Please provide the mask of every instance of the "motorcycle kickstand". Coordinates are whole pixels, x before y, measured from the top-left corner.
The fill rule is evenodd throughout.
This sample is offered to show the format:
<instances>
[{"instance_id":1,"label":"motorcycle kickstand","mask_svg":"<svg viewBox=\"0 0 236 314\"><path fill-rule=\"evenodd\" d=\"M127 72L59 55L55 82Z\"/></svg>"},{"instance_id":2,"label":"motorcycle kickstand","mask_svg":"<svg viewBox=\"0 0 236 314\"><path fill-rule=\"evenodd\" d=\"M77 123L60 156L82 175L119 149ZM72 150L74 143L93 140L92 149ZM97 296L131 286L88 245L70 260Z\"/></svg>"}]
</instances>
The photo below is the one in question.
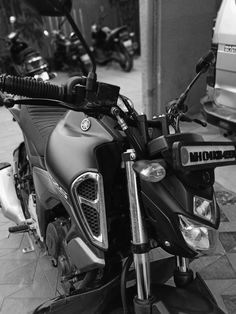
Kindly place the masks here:
<instances>
[{"instance_id":1,"label":"motorcycle kickstand","mask_svg":"<svg viewBox=\"0 0 236 314\"><path fill-rule=\"evenodd\" d=\"M27 236L29 244L30 245L22 249L22 253L24 254L32 252L36 251L35 250L34 245L29 233L30 232L27 232Z\"/></svg>"}]
</instances>

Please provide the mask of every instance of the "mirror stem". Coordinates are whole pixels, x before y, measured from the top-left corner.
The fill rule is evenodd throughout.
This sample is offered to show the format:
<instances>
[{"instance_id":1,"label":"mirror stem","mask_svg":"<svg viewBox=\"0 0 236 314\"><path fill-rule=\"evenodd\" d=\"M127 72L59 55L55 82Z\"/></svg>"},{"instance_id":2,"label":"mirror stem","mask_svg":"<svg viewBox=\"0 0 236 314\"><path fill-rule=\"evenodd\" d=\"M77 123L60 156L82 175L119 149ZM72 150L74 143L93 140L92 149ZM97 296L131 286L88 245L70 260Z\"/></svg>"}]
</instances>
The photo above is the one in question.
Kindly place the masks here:
<instances>
[{"instance_id":1,"label":"mirror stem","mask_svg":"<svg viewBox=\"0 0 236 314\"><path fill-rule=\"evenodd\" d=\"M68 11L61 3L54 0L49 0L53 6L57 8L59 11L63 12L66 17L67 17L68 21L78 37L85 49L91 60L92 64L92 72L94 73L94 77L96 77L96 63L93 55L85 40L76 24Z\"/></svg>"},{"instance_id":2,"label":"mirror stem","mask_svg":"<svg viewBox=\"0 0 236 314\"><path fill-rule=\"evenodd\" d=\"M92 62L92 72L96 73L96 63L94 59L93 55L90 50L85 40L82 35L73 19L68 11L66 9L65 14L68 20L75 32L79 39L82 43Z\"/></svg>"},{"instance_id":3,"label":"mirror stem","mask_svg":"<svg viewBox=\"0 0 236 314\"><path fill-rule=\"evenodd\" d=\"M186 99L188 94L192 87L201 75L201 74L205 72L204 70L200 70L202 71L198 72L190 83L182 94L181 94L176 103L176 106L179 110L183 106L184 102Z\"/></svg>"}]
</instances>

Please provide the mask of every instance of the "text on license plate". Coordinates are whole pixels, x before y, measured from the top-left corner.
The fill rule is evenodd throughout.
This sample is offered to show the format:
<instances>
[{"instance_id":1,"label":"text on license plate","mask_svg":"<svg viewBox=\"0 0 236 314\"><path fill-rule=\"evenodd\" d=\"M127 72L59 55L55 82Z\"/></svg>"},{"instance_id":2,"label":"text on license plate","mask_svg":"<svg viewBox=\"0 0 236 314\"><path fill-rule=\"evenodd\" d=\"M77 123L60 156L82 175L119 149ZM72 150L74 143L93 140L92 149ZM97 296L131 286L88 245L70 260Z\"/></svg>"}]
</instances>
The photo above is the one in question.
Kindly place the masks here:
<instances>
[{"instance_id":1,"label":"text on license plate","mask_svg":"<svg viewBox=\"0 0 236 314\"><path fill-rule=\"evenodd\" d=\"M181 149L181 162L182 166L187 166L203 164L208 163L217 163L222 162L235 161L236 157L236 155L235 146L231 145L223 146L218 145L220 146L182 146Z\"/></svg>"}]
</instances>

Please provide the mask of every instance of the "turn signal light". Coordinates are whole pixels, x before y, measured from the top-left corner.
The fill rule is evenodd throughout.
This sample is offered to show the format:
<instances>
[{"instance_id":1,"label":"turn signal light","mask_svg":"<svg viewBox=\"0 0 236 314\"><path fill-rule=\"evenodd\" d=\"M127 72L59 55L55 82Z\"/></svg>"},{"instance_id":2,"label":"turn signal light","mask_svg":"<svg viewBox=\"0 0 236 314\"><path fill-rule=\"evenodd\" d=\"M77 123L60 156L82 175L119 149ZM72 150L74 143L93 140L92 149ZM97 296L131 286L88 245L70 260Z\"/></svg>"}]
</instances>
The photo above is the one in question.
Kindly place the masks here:
<instances>
[{"instance_id":1,"label":"turn signal light","mask_svg":"<svg viewBox=\"0 0 236 314\"><path fill-rule=\"evenodd\" d=\"M153 182L158 182L162 180L166 175L166 171L164 167L159 161L155 160L138 160L140 161L136 161L133 166L134 171L139 174L140 178L146 181Z\"/></svg>"}]
</instances>

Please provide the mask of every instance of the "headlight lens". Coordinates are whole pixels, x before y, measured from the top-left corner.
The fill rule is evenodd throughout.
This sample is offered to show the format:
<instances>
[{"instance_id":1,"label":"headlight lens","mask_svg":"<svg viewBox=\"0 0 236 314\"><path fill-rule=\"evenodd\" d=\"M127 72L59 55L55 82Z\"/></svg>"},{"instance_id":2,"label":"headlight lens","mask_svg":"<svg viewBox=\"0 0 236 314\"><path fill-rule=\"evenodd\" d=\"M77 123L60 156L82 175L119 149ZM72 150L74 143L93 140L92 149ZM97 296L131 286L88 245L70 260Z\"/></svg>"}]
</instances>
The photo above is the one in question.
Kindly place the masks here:
<instances>
[{"instance_id":1,"label":"headlight lens","mask_svg":"<svg viewBox=\"0 0 236 314\"><path fill-rule=\"evenodd\" d=\"M194 196L193 201L193 213L199 217L200 217L210 222L215 223L216 219L216 201L214 196L213 199L214 200L208 200L204 198L198 196Z\"/></svg>"},{"instance_id":2,"label":"headlight lens","mask_svg":"<svg viewBox=\"0 0 236 314\"><path fill-rule=\"evenodd\" d=\"M205 225L200 224L189 218L185 216L179 214L180 230L184 239L190 248L194 250L194 251L201 252L203 251L203 253L207 254L211 253L214 249L216 244L217 236L217 231L214 229Z\"/></svg>"}]
</instances>

